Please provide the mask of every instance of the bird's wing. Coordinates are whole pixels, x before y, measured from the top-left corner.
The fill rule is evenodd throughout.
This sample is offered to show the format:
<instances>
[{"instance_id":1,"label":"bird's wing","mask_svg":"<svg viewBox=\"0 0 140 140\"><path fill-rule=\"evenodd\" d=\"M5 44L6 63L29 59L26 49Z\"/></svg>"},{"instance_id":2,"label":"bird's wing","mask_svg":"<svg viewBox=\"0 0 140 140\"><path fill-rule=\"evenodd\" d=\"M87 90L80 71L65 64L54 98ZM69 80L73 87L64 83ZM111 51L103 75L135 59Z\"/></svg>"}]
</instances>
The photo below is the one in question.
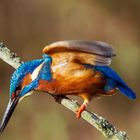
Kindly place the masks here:
<instances>
[{"instance_id":1,"label":"bird's wing","mask_svg":"<svg viewBox=\"0 0 140 140\"><path fill-rule=\"evenodd\" d=\"M37 78L40 80L48 80L49 81L52 77L51 70L50 69L50 65L52 64L45 62L44 62L40 71Z\"/></svg>"},{"instance_id":2,"label":"bird's wing","mask_svg":"<svg viewBox=\"0 0 140 140\"><path fill-rule=\"evenodd\" d=\"M43 53L45 53L51 55L55 54L56 53L61 53L61 55L65 54L65 60L68 57L70 56L66 54L70 53L74 56L73 54L78 55L75 58L81 61L83 62L81 63L87 63L95 65L110 65L112 58L112 57L116 55L114 50L112 46L104 42L98 41L87 41L75 40L72 40L68 41L61 41L53 43L47 46L43 49Z\"/></svg>"},{"instance_id":3,"label":"bird's wing","mask_svg":"<svg viewBox=\"0 0 140 140\"><path fill-rule=\"evenodd\" d=\"M35 89L38 85L38 79L33 80L29 85L28 85L23 88L20 93L20 96L24 96L25 94Z\"/></svg>"}]
</instances>

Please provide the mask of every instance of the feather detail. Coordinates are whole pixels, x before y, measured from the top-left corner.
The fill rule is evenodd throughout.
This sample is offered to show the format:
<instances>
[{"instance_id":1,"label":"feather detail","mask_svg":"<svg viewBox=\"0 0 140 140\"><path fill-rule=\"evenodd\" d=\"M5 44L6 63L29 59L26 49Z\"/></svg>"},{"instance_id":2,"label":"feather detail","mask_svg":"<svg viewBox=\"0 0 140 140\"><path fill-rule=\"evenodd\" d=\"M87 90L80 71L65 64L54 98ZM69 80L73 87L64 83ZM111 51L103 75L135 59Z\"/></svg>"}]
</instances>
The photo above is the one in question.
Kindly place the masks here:
<instances>
[{"instance_id":1,"label":"feather detail","mask_svg":"<svg viewBox=\"0 0 140 140\"><path fill-rule=\"evenodd\" d=\"M56 94L71 95L78 95L81 93L87 93L92 94L89 96L93 96L99 92L97 91L101 88L103 90L104 90L103 88L105 84L105 80L100 72L95 71L91 69L88 69L84 66L80 64L71 62L63 66L62 64L60 67L55 68L55 72L52 64L51 70L52 68L52 80L48 81L50 82L41 81L39 85L39 89L37 90L44 90L52 94ZM104 92L105 94L105 91Z\"/></svg>"},{"instance_id":2,"label":"feather detail","mask_svg":"<svg viewBox=\"0 0 140 140\"><path fill-rule=\"evenodd\" d=\"M21 89L22 89L30 83L31 83L32 79L31 77L31 73L27 73L25 77L23 79L21 85Z\"/></svg>"},{"instance_id":3,"label":"feather detail","mask_svg":"<svg viewBox=\"0 0 140 140\"><path fill-rule=\"evenodd\" d=\"M23 79L28 73L32 73L36 67L38 67L43 61L43 59L37 59L39 60L34 60L27 62L24 63L19 66L14 72L11 78L10 85L10 95L14 93L15 92L17 87L21 84Z\"/></svg>"},{"instance_id":4,"label":"feather detail","mask_svg":"<svg viewBox=\"0 0 140 140\"><path fill-rule=\"evenodd\" d=\"M62 41L50 44L51 45L46 46L43 50L43 52L52 56L54 62L55 61L68 61L66 62L74 61L79 63L86 64L98 65L103 66L110 65L112 60L112 57L115 56L115 52L113 48L109 45L106 43L98 41L80 41L74 40L76 41Z\"/></svg>"},{"instance_id":5,"label":"feather detail","mask_svg":"<svg viewBox=\"0 0 140 140\"><path fill-rule=\"evenodd\" d=\"M87 64L96 65L103 66L110 65L111 63L111 58L106 58L104 57L91 54L87 54L82 52L57 52L52 54L51 55L51 56L53 60L52 64L53 66L57 65L62 66L60 65L65 65L66 63L70 63L72 62L80 64Z\"/></svg>"},{"instance_id":6,"label":"feather detail","mask_svg":"<svg viewBox=\"0 0 140 140\"><path fill-rule=\"evenodd\" d=\"M99 55L106 57L111 57L116 55L116 54L112 46L104 42L100 41L90 41L74 40L69 40L67 41L59 41L51 44L45 47L43 50L44 53L48 54L59 51L59 52L62 51L79 51L88 53L92 54Z\"/></svg>"},{"instance_id":7,"label":"feather detail","mask_svg":"<svg viewBox=\"0 0 140 140\"><path fill-rule=\"evenodd\" d=\"M136 97L136 95L134 91L125 83L115 71L110 68L106 66L101 66L103 67L99 66L92 66L93 68L103 73L105 77L105 78L113 80L111 81L114 82L114 83L116 87L117 88L118 88L121 93L125 95L131 99L135 99Z\"/></svg>"},{"instance_id":8,"label":"feather detail","mask_svg":"<svg viewBox=\"0 0 140 140\"><path fill-rule=\"evenodd\" d=\"M135 95L134 91L131 90L133 89L131 89L127 86L122 85L118 85L118 87L119 91L131 99L135 99L136 97L136 93Z\"/></svg>"}]
</instances>

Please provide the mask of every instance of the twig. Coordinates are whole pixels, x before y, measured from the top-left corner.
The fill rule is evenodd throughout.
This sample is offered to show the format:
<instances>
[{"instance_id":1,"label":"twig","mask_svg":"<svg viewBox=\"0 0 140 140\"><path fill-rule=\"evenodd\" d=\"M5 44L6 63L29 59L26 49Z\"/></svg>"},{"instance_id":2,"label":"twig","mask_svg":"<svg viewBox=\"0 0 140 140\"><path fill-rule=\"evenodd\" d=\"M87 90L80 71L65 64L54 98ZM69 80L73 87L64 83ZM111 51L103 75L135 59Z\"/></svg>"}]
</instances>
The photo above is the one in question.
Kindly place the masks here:
<instances>
[{"instance_id":1,"label":"twig","mask_svg":"<svg viewBox=\"0 0 140 140\"><path fill-rule=\"evenodd\" d=\"M126 132L120 131L118 130L110 123L104 118L94 113L88 112L90 111L85 110L81 115L81 119L82 118L93 126L98 130L107 138L111 140L128 140L128 136L127 136ZM15 53L11 53L9 49L2 43L0 43L0 58L7 63L16 69L17 68L22 64L20 63L22 63L20 59ZM67 108L75 113L75 112L78 108L79 107L78 103L69 99L64 98L60 98L58 102Z\"/></svg>"}]
</instances>

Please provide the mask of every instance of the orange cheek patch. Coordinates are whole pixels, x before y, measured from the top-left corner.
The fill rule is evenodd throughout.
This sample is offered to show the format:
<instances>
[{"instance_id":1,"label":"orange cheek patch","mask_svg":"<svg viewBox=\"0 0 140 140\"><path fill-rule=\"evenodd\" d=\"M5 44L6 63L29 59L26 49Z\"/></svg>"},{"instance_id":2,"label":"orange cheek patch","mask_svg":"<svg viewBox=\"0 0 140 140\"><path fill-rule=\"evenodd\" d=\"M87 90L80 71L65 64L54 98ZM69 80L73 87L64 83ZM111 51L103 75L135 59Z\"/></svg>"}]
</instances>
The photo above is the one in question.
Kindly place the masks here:
<instances>
[{"instance_id":1,"label":"orange cheek patch","mask_svg":"<svg viewBox=\"0 0 140 140\"><path fill-rule=\"evenodd\" d=\"M21 88L22 89L30 83L32 82L31 75L29 72L23 79L22 81Z\"/></svg>"}]
</instances>

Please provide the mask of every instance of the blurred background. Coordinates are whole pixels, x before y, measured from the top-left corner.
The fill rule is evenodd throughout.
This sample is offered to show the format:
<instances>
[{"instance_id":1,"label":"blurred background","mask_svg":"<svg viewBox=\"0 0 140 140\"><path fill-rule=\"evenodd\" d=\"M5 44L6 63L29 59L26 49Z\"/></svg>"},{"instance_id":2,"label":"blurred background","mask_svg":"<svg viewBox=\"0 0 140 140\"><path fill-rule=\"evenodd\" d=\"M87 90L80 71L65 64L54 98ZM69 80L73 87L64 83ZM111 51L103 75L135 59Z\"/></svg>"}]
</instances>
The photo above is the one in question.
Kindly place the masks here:
<instances>
[{"instance_id":1,"label":"blurred background","mask_svg":"<svg viewBox=\"0 0 140 140\"><path fill-rule=\"evenodd\" d=\"M116 70L121 77L132 87L137 94L137 99L133 101L120 94L110 97L103 97L99 99L93 99L89 105L88 109L106 118L115 125L118 129L126 131L130 137L130 139L136 140L140 140L140 100L139 96L140 86L140 0L128 0L126 1L118 0L70 0L14 0L10 1L6 0L0 0L0 41L4 42L10 50L17 53L23 61L27 61L41 57L43 47L48 44L60 40L69 40L73 39L88 40L100 40L105 41L111 44L116 48L117 56L113 61L111 67ZM27 139L32 140L47 140L45 139L54 140L78 140L76 139L85 140L105 140L105 138L94 128L87 123L80 119L78 120L73 113L57 103L48 95L44 93L37 93L37 92L19 104L15 112L4 133L0 135L0 140L23 140ZM1 120L9 98L9 83L10 77L14 69L2 61L0 61L0 118Z\"/></svg>"}]
</instances>

